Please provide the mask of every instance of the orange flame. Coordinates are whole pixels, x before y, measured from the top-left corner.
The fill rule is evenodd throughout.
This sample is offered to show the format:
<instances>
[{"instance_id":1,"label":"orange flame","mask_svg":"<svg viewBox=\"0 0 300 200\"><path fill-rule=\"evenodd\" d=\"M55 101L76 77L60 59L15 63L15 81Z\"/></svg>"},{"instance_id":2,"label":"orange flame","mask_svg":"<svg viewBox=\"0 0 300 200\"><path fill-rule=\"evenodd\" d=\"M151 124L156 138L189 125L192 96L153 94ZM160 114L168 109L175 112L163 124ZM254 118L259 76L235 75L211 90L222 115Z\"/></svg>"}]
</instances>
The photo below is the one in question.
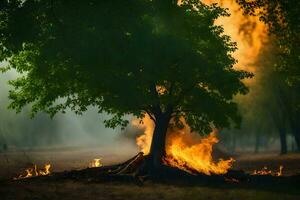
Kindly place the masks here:
<instances>
[{"instance_id":1,"label":"orange flame","mask_svg":"<svg viewBox=\"0 0 300 200\"><path fill-rule=\"evenodd\" d=\"M51 164L45 164L43 169L39 169L37 165L35 164L34 163L33 167L25 169L25 173L18 176L19 177L14 178L15 180L19 179L28 178L36 176L45 176L50 174L51 172L50 173Z\"/></svg>"},{"instance_id":2,"label":"orange flame","mask_svg":"<svg viewBox=\"0 0 300 200\"><path fill-rule=\"evenodd\" d=\"M167 141L166 154L165 163L171 166L176 167L191 173L194 171L208 175L215 174L225 174L231 168L234 161L231 157L229 160L219 160L218 162L214 162L212 157L213 145L218 144L218 139L216 135L216 130L206 137L201 138L197 133L191 132L181 132L179 136L178 133L172 133L168 136Z\"/></svg>"},{"instance_id":3,"label":"orange flame","mask_svg":"<svg viewBox=\"0 0 300 200\"><path fill-rule=\"evenodd\" d=\"M282 164L279 168L279 170L276 174L276 176L282 176L283 174L283 168Z\"/></svg>"},{"instance_id":4,"label":"orange flame","mask_svg":"<svg viewBox=\"0 0 300 200\"><path fill-rule=\"evenodd\" d=\"M237 42L238 49L233 56L239 61L236 67L240 69L243 69L248 71L255 72L255 61L268 37L267 36L267 29L264 23L260 21L257 16L247 16L243 15L243 11L236 2L235 0L204 0L205 3L209 4L214 3L218 3L221 7L228 8L231 15L232 16L219 18L216 22L216 24L224 26L224 30L225 34L232 37L233 41Z\"/></svg>"},{"instance_id":5,"label":"orange flame","mask_svg":"<svg viewBox=\"0 0 300 200\"><path fill-rule=\"evenodd\" d=\"M198 134L191 131L186 123L184 128L180 130L169 130L167 135L166 142L166 156L164 159L164 163L171 166L184 170L190 173L198 172L199 173L203 173L208 175L213 174L225 174L231 167L234 160L232 158L228 160L221 160L217 162L214 162L212 157L213 145L219 142L216 136L216 131L215 131L206 137L202 137ZM132 124L139 127L144 129L144 134L137 138L137 144L142 152L145 154L149 153L154 128L154 124L147 115L143 120L143 124L139 124L137 120L134 120Z\"/></svg>"},{"instance_id":6,"label":"orange flame","mask_svg":"<svg viewBox=\"0 0 300 200\"><path fill-rule=\"evenodd\" d=\"M269 169L265 166L266 167L262 167L264 168L260 170L253 170L255 171L251 174L254 175L269 175L278 176L282 176L283 174L283 166L280 166L278 172L274 172L271 170L267 170Z\"/></svg>"},{"instance_id":7,"label":"orange flame","mask_svg":"<svg viewBox=\"0 0 300 200\"><path fill-rule=\"evenodd\" d=\"M98 167L102 167L101 158L96 158L92 160L89 165L90 168Z\"/></svg>"},{"instance_id":8,"label":"orange flame","mask_svg":"<svg viewBox=\"0 0 300 200\"><path fill-rule=\"evenodd\" d=\"M236 69L250 71L248 72L258 73L256 61L264 45L268 40L267 28L265 24L259 20L259 17L255 16L245 16L242 10L235 0L200 0L207 4L217 3L220 6L224 8L228 8L228 11L231 15L228 17L221 17L216 20L215 24L224 26L224 34L225 34L231 37L233 41L237 43L238 50L233 53L233 57L239 61L235 66ZM247 83L250 84L255 82L255 78L253 79L246 79ZM179 6L183 0L178 0Z\"/></svg>"}]
</instances>

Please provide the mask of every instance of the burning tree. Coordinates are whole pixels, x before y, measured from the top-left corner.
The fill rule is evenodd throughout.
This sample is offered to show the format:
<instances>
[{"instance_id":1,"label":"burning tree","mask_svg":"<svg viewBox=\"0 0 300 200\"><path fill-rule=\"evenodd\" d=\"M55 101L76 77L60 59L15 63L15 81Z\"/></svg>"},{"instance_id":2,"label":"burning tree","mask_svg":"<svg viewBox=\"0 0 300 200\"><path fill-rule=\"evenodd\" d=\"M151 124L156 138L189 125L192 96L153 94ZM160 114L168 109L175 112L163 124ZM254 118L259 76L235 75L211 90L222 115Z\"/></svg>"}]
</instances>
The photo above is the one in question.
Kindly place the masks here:
<instances>
[{"instance_id":1,"label":"burning tree","mask_svg":"<svg viewBox=\"0 0 300 200\"><path fill-rule=\"evenodd\" d=\"M174 127L181 128L185 125L203 134L208 133L214 128L228 127L233 124L239 125L240 119L233 97L238 94L246 94L248 90L241 80L245 78L250 78L252 74L234 69L233 65L237 62L230 54L236 50L236 44L223 34L223 27L213 24L218 17L230 15L216 4L206 5L197 0L185 0L179 4L174 1L145 0L125 1L121 0L107 1L99 1L95 0L79 1L46 0L42 1L29 0L25 1L13 0L1 1L1 24L0 28L1 60L8 60L10 64L8 69L14 69L21 73L21 77L10 82L13 87L9 95L11 102L10 107L19 111L27 104L32 105L32 115L40 111L44 111L52 116L69 108L79 114L87 110L87 106L95 106L102 112L110 113L113 117L104 123L109 127L126 126L129 121L122 119L126 115L131 114L142 120L147 114L155 124L148 162L151 169L158 169L162 164L162 159L165 154L165 142L167 130Z\"/></svg>"}]
</instances>

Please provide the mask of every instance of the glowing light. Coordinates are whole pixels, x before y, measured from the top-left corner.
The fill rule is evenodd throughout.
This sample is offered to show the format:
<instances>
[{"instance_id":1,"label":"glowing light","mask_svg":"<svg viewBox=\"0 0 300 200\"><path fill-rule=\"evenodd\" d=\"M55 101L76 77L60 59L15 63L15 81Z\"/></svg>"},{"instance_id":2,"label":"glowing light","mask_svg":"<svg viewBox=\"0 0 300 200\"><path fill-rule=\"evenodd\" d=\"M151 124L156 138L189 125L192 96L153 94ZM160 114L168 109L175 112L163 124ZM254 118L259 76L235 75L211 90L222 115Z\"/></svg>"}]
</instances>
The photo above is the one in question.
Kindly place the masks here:
<instances>
[{"instance_id":1,"label":"glowing light","mask_svg":"<svg viewBox=\"0 0 300 200\"><path fill-rule=\"evenodd\" d=\"M278 172L274 172L271 170L269 170L266 166L264 167L260 170L253 170L255 171L251 174L253 175L269 175L278 176L282 176L283 174L283 166L280 166Z\"/></svg>"},{"instance_id":2,"label":"glowing light","mask_svg":"<svg viewBox=\"0 0 300 200\"><path fill-rule=\"evenodd\" d=\"M102 167L101 158L95 158L97 159L93 159L90 163L89 166L90 168L97 167Z\"/></svg>"},{"instance_id":3,"label":"glowing light","mask_svg":"<svg viewBox=\"0 0 300 200\"><path fill-rule=\"evenodd\" d=\"M132 125L144 130L144 134L136 138L136 142L137 146L141 149L139 150L145 154L143 155L145 155L149 154L151 145L152 137L154 129L154 124L153 122L148 115L146 115L143 120L143 123L140 123L140 120L137 119L132 121Z\"/></svg>"},{"instance_id":4,"label":"glowing light","mask_svg":"<svg viewBox=\"0 0 300 200\"><path fill-rule=\"evenodd\" d=\"M218 140L216 136L216 132L212 133L206 137L201 137L196 134L198 133L188 132L182 132L179 136L175 133L171 133L167 140L166 154L165 163L171 166L176 167L191 173L195 172L202 173L207 175L216 174L225 174L231 168L234 161L231 157L229 160L224 160L220 159L217 163L213 161L212 153L214 144L218 143Z\"/></svg>"},{"instance_id":5,"label":"glowing light","mask_svg":"<svg viewBox=\"0 0 300 200\"><path fill-rule=\"evenodd\" d=\"M20 179L33 177L40 176L45 176L51 174L50 170L51 168L51 164L45 164L43 168L41 169L40 170L36 164L34 164L33 167L27 168L24 173L13 179L16 179L14 180Z\"/></svg>"},{"instance_id":6,"label":"glowing light","mask_svg":"<svg viewBox=\"0 0 300 200\"><path fill-rule=\"evenodd\" d=\"M213 145L219 142L218 141L215 131L206 137L202 137L197 133L191 131L187 124L184 123L185 127L182 129L169 130L167 134L166 143L166 156L163 161L167 165L173 166L191 173L197 172L198 173L203 173L208 175L213 174L225 174L231 168L234 161L232 158L228 160L219 160L218 162L214 162L212 157ZM149 152L152 139L153 130L154 125L151 120L148 116L143 119L144 123L140 125L137 121L133 121L133 124L143 128L145 130L143 135L137 138L137 144L140 148L143 153L148 154Z\"/></svg>"},{"instance_id":7,"label":"glowing light","mask_svg":"<svg viewBox=\"0 0 300 200\"><path fill-rule=\"evenodd\" d=\"M225 34L231 37L233 41L237 43L238 49L233 53L233 57L239 61L235 66L236 69L244 70L255 73L257 72L256 60L260 53L264 45L268 40L267 28L265 24L259 20L258 16L244 16L242 10L235 0L202 0L203 3L208 4L216 3L224 8L228 8L228 11L231 15L228 17L221 17L216 20L215 24L224 26L224 34ZM248 79L247 82L248 84L252 83L256 79ZM182 0L178 0L178 5L182 4Z\"/></svg>"},{"instance_id":8,"label":"glowing light","mask_svg":"<svg viewBox=\"0 0 300 200\"><path fill-rule=\"evenodd\" d=\"M279 168L279 171L275 174L278 176L282 176L283 174L283 168L282 164Z\"/></svg>"}]
</instances>

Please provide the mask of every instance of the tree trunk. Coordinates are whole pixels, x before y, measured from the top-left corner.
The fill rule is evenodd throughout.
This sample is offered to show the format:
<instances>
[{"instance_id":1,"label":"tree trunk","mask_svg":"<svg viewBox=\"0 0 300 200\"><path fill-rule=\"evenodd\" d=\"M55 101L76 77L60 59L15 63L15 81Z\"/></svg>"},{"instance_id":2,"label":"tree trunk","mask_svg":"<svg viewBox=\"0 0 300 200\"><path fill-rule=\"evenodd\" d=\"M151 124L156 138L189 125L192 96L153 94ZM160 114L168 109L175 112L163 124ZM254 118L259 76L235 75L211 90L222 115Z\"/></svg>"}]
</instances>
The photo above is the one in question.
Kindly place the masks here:
<instances>
[{"instance_id":1,"label":"tree trunk","mask_svg":"<svg viewBox=\"0 0 300 200\"><path fill-rule=\"evenodd\" d=\"M162 160L165 155L166 136L171 114L167 113L163 113L155 117L156 118L155 127L151 144L149 156L150 158L150 162L151 168L156 169L160 168L162 165Z\"/></svg>"},{"instance_id":2,"label":"tree trunk","mask_svg":"<svg viewBox=\"0 0 300 200\"><path fill-rule=\"evenodd\" d=\"M297 149L297 151L300 151L300 126L294 122L291 124L292 132L292 133L294 137L296 143Z\"/></svg>"},{"instance_id":3,"label":"tree trunk","mask_svg":"<svg viewBox=\"0 0 300 200\"><path fill-rule=\"evenodd\" d=\"M280 128L279 131L280 136L281 150L281 154L286 154L287 152L287 145L286 136L286 132L285 128Z\"/></svg>"},{"instance_id":4,"label":"tree trunk","mask_svg":"<svg viewBox=\"0 0 300 200\"><path fill-rule=\"evenodd\" d=\"M299 131L297 135L295 135L295 140L297 148L297 151L300 152L300 133Z\"/></svg>"}]
</instances>

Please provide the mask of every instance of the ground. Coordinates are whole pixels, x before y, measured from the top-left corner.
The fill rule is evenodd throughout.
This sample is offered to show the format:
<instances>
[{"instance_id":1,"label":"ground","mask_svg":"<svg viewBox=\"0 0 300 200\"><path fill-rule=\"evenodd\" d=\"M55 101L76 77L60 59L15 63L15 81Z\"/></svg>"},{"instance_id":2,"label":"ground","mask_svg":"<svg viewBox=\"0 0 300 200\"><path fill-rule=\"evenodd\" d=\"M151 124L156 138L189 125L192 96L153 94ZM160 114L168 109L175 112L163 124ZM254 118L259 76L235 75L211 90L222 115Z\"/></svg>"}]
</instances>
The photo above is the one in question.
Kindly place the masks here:
<instances>
[{"instance_id":1,"label":"ground","mask_svg":"<svg viewBox=\"0 0 300 200\"><path fill-rule=\"evenodd\" d=\"M239 185L227 187L227 186L218 187L207 186L161 184L150 182L145 182L144 186L139 186L133 183L123 183L119 182L109 183L99 183L68 180L33 180L9 181L25 167L32 162L42 164L45 162L51 162L53 166L53 171L60 171L74 169L86 168L93 158L101 157L104 165L106 165L124 160L130 157L132 152L124 152L120 154L112 154L106 153L100 149L54 149L26 151L15 151L4 153L0 153L0 199L5 200L26 199L31 200L46 199L101 199L105 200L122 199L141 199L145 200L152 199L178 199L182 200L187 199L202 199L209 200L220 199L225 200L270 199L274 200L278 199L293 200L300 200L300 191L290 190L287 189L281 190L269 188L270 189L240 187ZM280 156L275 153L267 154L243 154L236 157L235 169L243 169L250 173L254 170L267 166L271 169L277 170L281 164L284 166L284 175L300 174L300 154L289 154L284 156Z\"/></svg>"},{"instance_id":2,"label":"ground","mask_svg":"<svg viewBox=\"0 0 300 200\"><path fill-rule=\"evenodd\" d=\"M52 182L39 181L23 182L16 182L8 184L1 184L0 191L2 200L14 200L18 199L31 200L53 200L57 199L61 200L88 199L111 200L119 200L123 199L140 200L140 199L147 200L167 199L190 200L220 200L218 199L227 200L262 200L266 199L279 200L300 200L300 195L287 192L282 192L258 190L235 188L217 188L201 186L176 186L160 184L148 183L142 186L138 186L134 184L122 183L86 183L64 180L66 181Z\"/></svg>"}]
</instances>

